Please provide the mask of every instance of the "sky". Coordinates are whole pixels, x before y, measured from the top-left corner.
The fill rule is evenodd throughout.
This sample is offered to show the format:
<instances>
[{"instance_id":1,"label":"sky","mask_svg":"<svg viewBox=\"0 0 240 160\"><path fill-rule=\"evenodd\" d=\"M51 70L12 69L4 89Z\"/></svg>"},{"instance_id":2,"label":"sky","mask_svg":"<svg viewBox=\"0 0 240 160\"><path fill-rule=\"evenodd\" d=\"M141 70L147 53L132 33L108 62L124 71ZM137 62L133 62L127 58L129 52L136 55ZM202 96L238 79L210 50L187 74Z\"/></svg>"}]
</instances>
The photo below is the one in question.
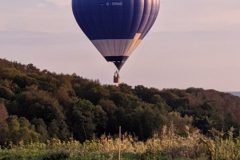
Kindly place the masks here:
<instances>
[{"instance_id":1,"label":"sky","mask_svg":"<svg viewBox=\"0 0 240 160\"><path fill-rule=\"evenodd\" d=\"M124 66L121 72L121 81L130 85L144 85L148 87L153 87L161 89L166 88L178 88L183 89L191 87L209 89L213 89L221 91L240 91L240 4L240 0L161 0L161 7L159 16L152 30L135 51ZM113 64L107 63L101 55L81 31L76 23L72 13L70 0L0 0L0 58L27 64L31 63L41 69L46 69L52 72L70 74L75 73L85 78L98 80L103 84L112 84L113 73L116 70Z\"/></svg>"}]
</instances>

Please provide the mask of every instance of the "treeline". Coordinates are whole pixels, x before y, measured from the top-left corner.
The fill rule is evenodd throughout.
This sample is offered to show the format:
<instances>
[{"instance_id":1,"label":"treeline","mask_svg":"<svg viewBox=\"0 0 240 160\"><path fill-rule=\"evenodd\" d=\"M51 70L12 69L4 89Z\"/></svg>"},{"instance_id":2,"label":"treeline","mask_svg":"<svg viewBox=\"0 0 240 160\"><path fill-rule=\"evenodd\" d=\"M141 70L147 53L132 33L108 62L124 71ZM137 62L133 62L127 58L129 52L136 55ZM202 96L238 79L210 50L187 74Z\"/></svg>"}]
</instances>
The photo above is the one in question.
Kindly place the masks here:
<instances>
[{"instance_id":1,"label":"treeline","mask_svg":"<svg viewBox=\"0 0 240 160\"><path fill-rule=\"evenodd\" d=\"M67 75L52 73L45 70L41 71L31 64L27 65L22 65L18 63L0 59L0 145L5 145L23 143L27 143L39 141L44 142L52 138L56 138L62 140L75 139L81 141L98 137L103 134L109 134L115 136L118 132L118 127L122 126L123 132L127 132L137 137L142 140L152 137L155 133L159 132L163 126L170 126L174 125L177 133L182 134L188 125L191 131L198 127L204 134L208 134L212 128L223 131L227 131L230 127L234 127L237 131L240 127L240 98L228 94L215 91L190 88L186 90L171 89L167 90L160 90L153 88L147 88L143 86L132 87L126 84L122 84L118 87L111 85L102 85L97 81L88 80L80 77L75 74L71 75Z\"/></svg>"}]
</instances>

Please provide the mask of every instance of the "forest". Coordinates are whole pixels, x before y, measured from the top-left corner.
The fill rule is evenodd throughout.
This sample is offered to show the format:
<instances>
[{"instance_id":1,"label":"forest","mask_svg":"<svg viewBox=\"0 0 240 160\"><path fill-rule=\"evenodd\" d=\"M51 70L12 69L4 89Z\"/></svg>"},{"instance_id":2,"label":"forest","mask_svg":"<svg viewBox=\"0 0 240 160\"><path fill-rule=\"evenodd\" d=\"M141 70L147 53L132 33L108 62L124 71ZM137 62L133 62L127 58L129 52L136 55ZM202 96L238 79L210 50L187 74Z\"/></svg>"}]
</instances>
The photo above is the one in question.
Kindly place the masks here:
<instances>
[{"instance_id":1,"label":"forest","mask_svg":"<svg viewBox=\"0 0 240 160\"><path fill-rule=\"evenodd\" d=\"M117 135L119 126L122 126L122 133L127 133L136 137L140 140L146 140L158 132L165 126L169 126L174 125L178 134L184 134L185 126L189 126L191 130L199 129L202 134L209 136L213 129L221 131L225 133L232 127L234 128L234 134L237 135L240 128L240 98L229 94L220 92L213 90L206 90L195 88L190 88L185 90L173 89L165 89L161 90L154 88L148 88L141 85L133 87L126 84L120 84L118 87L113 85L102 85L98 81L85 79L75 74L68 75L52 73L46 70L40 70L31 64L25 65L0 59L0 145L5 146L22 142L26 144L33 142L45 142L50 139L55 138L61 140L66 140L73 139L82 142L98 137L105 134L113 136Z\"/></svg>"}]
</instances>

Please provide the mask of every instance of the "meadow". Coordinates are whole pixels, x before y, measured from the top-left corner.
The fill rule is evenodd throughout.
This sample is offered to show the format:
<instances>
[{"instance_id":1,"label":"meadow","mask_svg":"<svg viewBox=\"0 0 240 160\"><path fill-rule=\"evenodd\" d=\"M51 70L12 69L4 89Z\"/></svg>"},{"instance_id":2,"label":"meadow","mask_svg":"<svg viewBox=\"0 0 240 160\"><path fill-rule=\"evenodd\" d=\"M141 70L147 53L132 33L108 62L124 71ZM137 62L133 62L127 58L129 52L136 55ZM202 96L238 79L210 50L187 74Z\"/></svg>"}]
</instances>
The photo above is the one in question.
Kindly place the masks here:
<instances>
[{"instance_id":1,"label":"meadow","mask_svg":"<svg viewBox=\"0 0 240 160\"><path fill-rule=\"evenodd\" d=\"M119 158L119 147L121 152L121 160L188 160L192 159L199 160L235 160L240 159L240 137L233 138L233 130L229 131L227 135L217 131L212 131L213 135L212 138L208 138L201 134L197 130L190 132L186 126L186 134L181 136L174 133L174 127L170 128L164 127L162 131L157 134L153 137L145 141L139 141L131 135L124 134L121 139L105 135L98 139L96 139L82 143L75 140L70 140L66 142L55 139L50 140L45 143L33 143L26 145L22 144L14 145L9 144L9 148L2 148L0 151L0 160L16 160L14 159L23 160L75 160L115 160Z\"/></svg>"}]
</instances>

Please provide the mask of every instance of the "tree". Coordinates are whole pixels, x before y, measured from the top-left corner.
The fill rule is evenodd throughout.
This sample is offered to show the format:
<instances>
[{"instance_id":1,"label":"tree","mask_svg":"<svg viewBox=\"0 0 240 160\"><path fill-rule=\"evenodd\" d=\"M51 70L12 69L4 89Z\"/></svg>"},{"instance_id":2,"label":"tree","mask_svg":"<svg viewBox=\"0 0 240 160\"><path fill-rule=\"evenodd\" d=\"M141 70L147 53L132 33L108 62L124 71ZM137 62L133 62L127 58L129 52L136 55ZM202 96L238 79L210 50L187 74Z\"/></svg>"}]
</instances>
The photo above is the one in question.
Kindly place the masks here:
<instances>
[{"instance_id":1,"label":"tree","mask_svg":"<svg viewBox=\"0 0 240 160\"><path fill-rule=\"evenodd\" d=\"M40 118L41 119L35 119L37 118L33 119L32 124L34 125L35 129L36 132L40 134L40 137L39 138L41 142L45 142L46 141L50 138L49 137L47 129L47 125L45 124L44 120Z\"/></svg>"},{"instance_id":2,"label":"tree","mask_svg":"<svg viewBox=\"0 0 240 160\"><path fill-rule=\"evenodd\" d=\"M34 127L31 124L26 118L22 117L18 118L17 116L10 116L7 121L7 126L8 124L6 131L7 136L6 136L4 141L8 143L18 144L21 143L28 143L26 144L33 142L39 141L39 135L36 131L35 133Z\"/></svg>"},{"instance_id":3,"label":"tree","mask_svg":"<svg viewBox=\"0 0 240 160\"><path fill-rule=\"evenodd\" d=\"M94 109L94 122L96 126L96 130L95 131L96 135L100 137L102 135L105 133L106 133L108 119L107 114L102 108L100 105L97 105Z\"/></svg>"},{"instance_id":4,"label":"tree","mask_svg":"<svg viewBox=\"0 0 240 160\"><path fill-rule=\"evenodd\" d=\"M8 130L9 128L8 136L8 140L10 140L13 144L17 144L19 141L20 136L19 135L20 125L18 119L18 117L16 116L10 116L7 121L8 123Z\"/></svg>"},{"instance_id":5,"label":"tree","mask_svg":"<svg viewBox=\"0 0 240 160\"><path fill-rule=\"evenodd\" d=\"M90 101L86 100L78 100L74 105L72 109L72 113L71 124L74 138L75 138L78 140L83 141L87 139L91 139L93 137L96 126L94 122L94 109L95 107Z\"/></svg>"},{"instance_id":6,"label":"tree","mask_svg":"<svg viewBox=\"0 0 240 160\"><path fill-rule=\"evenodd\" d=\"M53 119L51 123L49 124L48 131L51 138L58 138L58 135L60 131L59 129L57 120Z\"/></svg>"},{"instance_id":7,"label":"tree","mask_svg":"<svg viewBox=\"0 0 240 160\"><path fill-rule=\"evenodd\" d=\"M108 133L112 134L116 134L118 131L118 122L116 114L117 114L118 108L113 101L107 99L104 99L100 100L99 104L103 110L106 114L107 119L105 120L107 120L107 124L105 132Z\"/></svg>"},{"instance_id":8,"label":"tree","mask_svg":"<svg viewBox=\"0 0 240 160\"><path fill-rule=\"evenodd\" d=\"M24 91L16 96L16 102L11 105L9 105L9 109L11 114L13 114L17 115L21 117L25 117L30 120L34 119L35 118L42 118L46 123L50 123L53 119L60 119L60 120L64 119L64 115L62 111L62 107L59 103L55 98L51 96L51 94L45 91L41 90L38 89L37 86L31 86L25 89L28 91Z\"/></svg>"},{"instance_id":9,"label":"tree","mask_svg":"<svg viewBox=\"0 0 240 160\"><path fill-rule=\"evenodd\" d=\"M39 133L37 133L34 129L34 128L31 124L26 118L22 117L21 116L18 120L20 125L20 128L18 132L19 136L18 142L22 142L21 141L27 144L32 143L30 142L35 142L39 141L39 137L40 137Z\"/></svg>"},{"instance_id":10,"label":"tree","mask_svg":"<svg viewBox=\"0 0 240 160\"><path fill-rule=\"evenodd\" d=\"M0 103L0 129L5 127L7 123L8 113L6 108L4 104L2 103Z\"/></svg>"}]
</instances>

